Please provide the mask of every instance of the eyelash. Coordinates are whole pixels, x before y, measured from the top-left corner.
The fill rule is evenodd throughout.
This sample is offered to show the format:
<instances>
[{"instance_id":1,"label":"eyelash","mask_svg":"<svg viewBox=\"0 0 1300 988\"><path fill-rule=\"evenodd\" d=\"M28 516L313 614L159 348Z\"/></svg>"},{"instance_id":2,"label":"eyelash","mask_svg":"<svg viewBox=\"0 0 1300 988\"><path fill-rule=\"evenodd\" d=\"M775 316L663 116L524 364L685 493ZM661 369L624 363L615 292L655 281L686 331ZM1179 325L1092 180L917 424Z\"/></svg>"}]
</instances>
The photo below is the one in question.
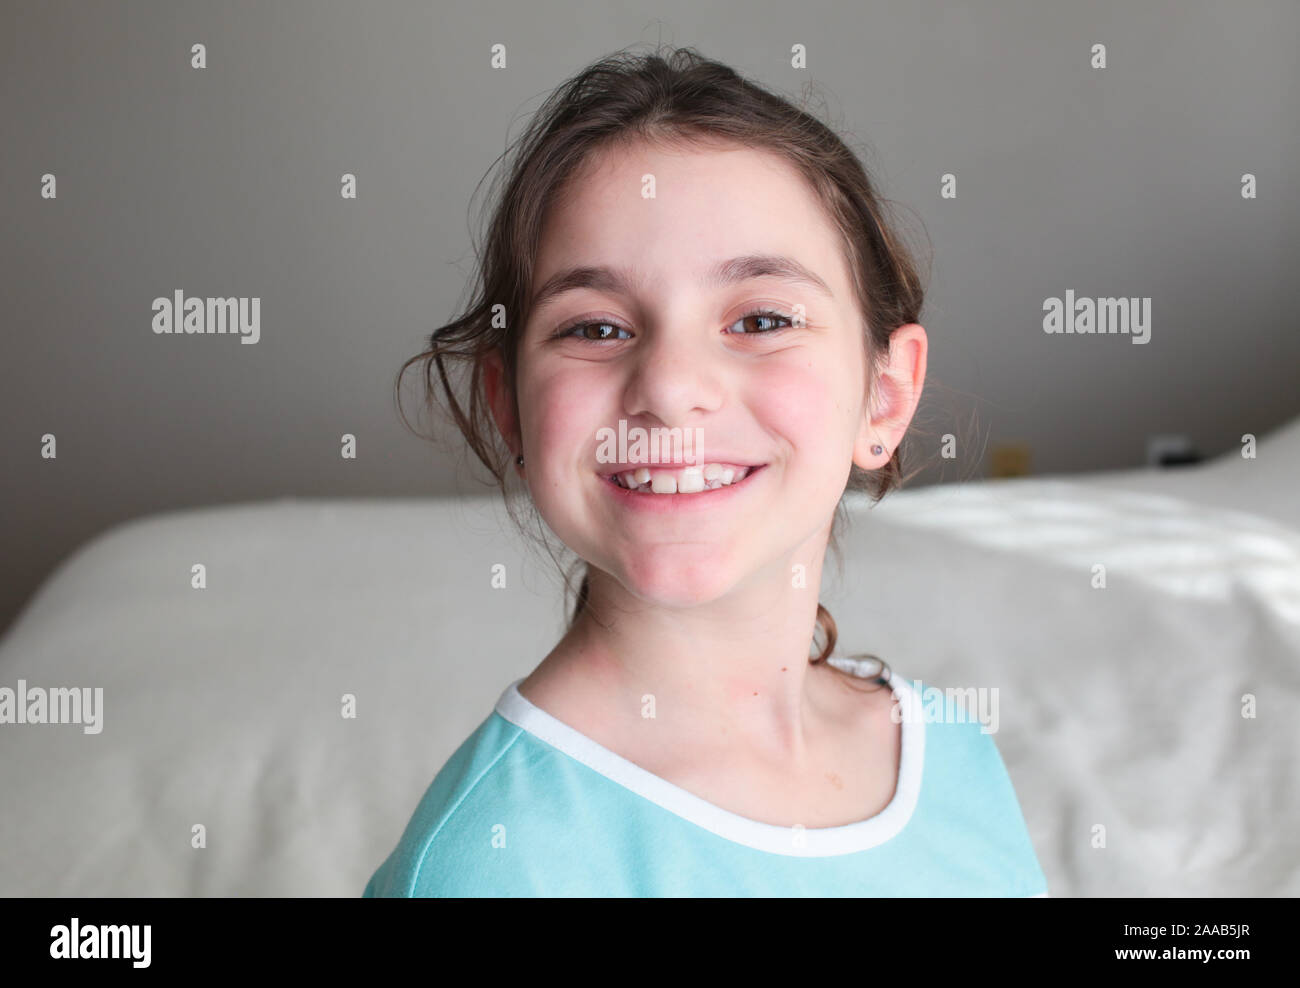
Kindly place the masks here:
<instances>
[{"instance_id":1,"label":"eyelash","mask_svg":"<svg viewBox=\"0 0 1300 988\"><path fill-rule=\"evenodd\" d=\"M591 339L574 333L590 326L601 326L608 325L620 330L628 330L612 320L600 319L588 319L567 326L557 331L552 337L556 339L572 337L582 342L599 346L611 342L623 342L617 339ZM750 336L773 335L793 326L793 317L772 309L760 307L748 311L738 317L731 325L749 318L761 317L785 321L790 325L771 329L727 335Z\"/></svg>"}]
</instances>

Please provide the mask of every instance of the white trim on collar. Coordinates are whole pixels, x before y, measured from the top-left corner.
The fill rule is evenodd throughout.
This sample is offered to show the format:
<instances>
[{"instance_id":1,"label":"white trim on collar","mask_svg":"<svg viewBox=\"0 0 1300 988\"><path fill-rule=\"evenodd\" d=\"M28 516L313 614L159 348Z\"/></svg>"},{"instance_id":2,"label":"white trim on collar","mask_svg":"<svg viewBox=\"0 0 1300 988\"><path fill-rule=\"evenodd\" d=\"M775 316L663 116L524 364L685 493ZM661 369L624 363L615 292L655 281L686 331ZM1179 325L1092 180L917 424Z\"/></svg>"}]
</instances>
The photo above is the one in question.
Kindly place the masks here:
<instances>
[{"instance_id":1,"label":"white trim on collar","mask_svg":"<svg viewBox=\"0 0 1300 988\"><path fill-rule=\"evenodd\" d=\"M881 812L866 820L829 828L791 828L764 823L727 811L673 784L613 752L530 702L517 690L522 677L509 684L494 708L503 718L629 790L680 817L726 839L765 852L800 857L818 857L847 854L874 848L897 835L911 818L920 795L925 749L925 719L922 704L914 689L891 671L888 681L904 708L901 734L899 776L894 796Z\"/></svg>"}]
</instances>

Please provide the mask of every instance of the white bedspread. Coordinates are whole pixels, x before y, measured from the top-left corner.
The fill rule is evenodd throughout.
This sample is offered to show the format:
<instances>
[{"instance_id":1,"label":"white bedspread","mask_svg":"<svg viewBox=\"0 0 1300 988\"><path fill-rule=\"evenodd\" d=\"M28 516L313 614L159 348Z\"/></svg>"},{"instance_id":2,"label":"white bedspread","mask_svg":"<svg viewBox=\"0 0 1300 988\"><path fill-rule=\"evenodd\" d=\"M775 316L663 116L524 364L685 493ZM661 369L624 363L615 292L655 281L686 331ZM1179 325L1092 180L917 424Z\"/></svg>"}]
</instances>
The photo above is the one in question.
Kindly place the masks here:
<instances>
[{"instance_id":1,"label":"white bedspread","mask_svg":"<svg viewBox=\"0 0 1300 988\"><path fill-rule=\"evenodd\" d=\"M103 687L103 725L95 735L74 724L0 724L0 895L359 895L437 770L512 679L526 674L559 637L564 616L552 566L524 548L492 498L472 501L278 501L158 515L113 528L79 550L51 577L0 644L0 687ZM1293 491L1300 474L1300 423L1260 443L1259 460L1224 459L1201 467L938 487L894 494L873 509L854 504L842 581L829 566L823 597L839 624L843 651L879 653L901 674L936 686L997 688L999 743L1054 895L1300 895L1300 506ZM506 564L507 588L489 587L494 563ZM190 586L193 564L206 565L207 589ZM341 717L345 693L356 697L356 718ZM1096 566L1105 566L1105 589L1094 588Z\"/></svg>"}]
</instances>

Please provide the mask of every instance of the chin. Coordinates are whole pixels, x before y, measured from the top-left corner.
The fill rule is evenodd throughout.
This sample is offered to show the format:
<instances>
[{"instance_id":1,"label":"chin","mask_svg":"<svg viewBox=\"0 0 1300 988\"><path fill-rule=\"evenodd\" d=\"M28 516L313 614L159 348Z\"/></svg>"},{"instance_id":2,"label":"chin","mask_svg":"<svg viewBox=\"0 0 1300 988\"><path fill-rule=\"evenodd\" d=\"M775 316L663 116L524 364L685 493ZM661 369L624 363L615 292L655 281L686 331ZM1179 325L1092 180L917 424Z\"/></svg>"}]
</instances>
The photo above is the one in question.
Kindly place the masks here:
<instances>
[{"instance_id":1,"label":"chin","mask_svg":"<svg viewBox=\"0 0 1300 988\"><path fill-rule=\"evenodd\" d=\"M645 602L664 607L690 607L708 603L724 596L733 589L739 581L739 574L730 572L715 553L702 553L700 557L684 558L679 552L675 560L667 552L651 564L644 560L631 568L624 568L620 576L620 581L628 592Z\"/></svg>"}]
</instances>

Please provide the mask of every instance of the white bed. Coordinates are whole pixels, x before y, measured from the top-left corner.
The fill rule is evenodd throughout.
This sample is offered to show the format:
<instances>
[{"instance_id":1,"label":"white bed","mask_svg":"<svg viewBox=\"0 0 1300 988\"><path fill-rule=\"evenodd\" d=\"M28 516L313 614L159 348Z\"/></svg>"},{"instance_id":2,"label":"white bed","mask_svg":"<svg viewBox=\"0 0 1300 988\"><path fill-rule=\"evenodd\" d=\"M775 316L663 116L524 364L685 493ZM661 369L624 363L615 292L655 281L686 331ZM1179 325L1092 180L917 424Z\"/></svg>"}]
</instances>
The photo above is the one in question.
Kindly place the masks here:
<instances>
[{"instance_id":1,"label":"white bed","mask_svg":"<svg viewBox=\"0 0 1300 988\"><path fill-rule=\"evenodd\" d=\"M285 500L157 515L117 526L83 546L52 575L0 643L0 687L103 687L103 723L97 735L76 724L0 724L0 895L358 896L443 761L488 712L507 682L527 673L559 636L563 618L559 585L551 569L523 546L494 498L469 501ZM857 503L845 539L844 580L829 567L824 594L848 650L880 653L900 674L937 686L997 688L998 740L1054 896L1300 895L1300 547L1300 420L1260 442L1255 461L1232 454L1197 467L980 483L895 493L873 509ZM489 589L494 563L506 565L507 588ZM207 589L189 586L194 563L206 565ZM1092 588L1094 565L1106 566L1107 589ZM356 696L356 718L341 716L343 694ZM1254 696L1257 717L1241 716L1246 693ZM206 847L192 847L195 824L205 827Z\"/></svg>"}]
</instances>

